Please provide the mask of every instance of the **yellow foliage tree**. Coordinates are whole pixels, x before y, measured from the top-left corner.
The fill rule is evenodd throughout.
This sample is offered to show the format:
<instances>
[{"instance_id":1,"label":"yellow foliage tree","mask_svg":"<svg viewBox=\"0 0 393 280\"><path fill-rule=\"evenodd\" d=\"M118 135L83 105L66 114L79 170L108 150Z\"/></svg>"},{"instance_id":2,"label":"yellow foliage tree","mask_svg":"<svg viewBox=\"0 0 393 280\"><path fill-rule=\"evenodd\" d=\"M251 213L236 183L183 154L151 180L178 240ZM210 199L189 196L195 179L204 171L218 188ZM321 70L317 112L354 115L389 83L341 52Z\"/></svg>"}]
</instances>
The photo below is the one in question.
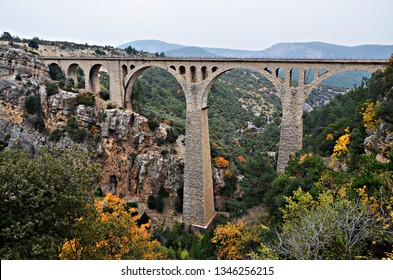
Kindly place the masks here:
<instances>
[{"instance_id":1,"label":"yellow foliage tree","mask_svg":"<svg viewBox=\"0 0 393 280\"><path fill-rule=\"evenodd\" d=\"M363 109L362 116L363 120L363 124L364 128L372 130L373 129L379 124L380 120L379 121L376 117L376 111L375 109L379 106L379 102L377 101L374 105L374 102L365 103L365 107Z\"/></svg>"},{"instance_id":2,"label":"yellow foliage tree","mask_svg":"<svg viewBox=\"0 0 393 280\"><path fill-rule=\"evenodd\" d=\"M243 221L240 221L236 223L227 222L225 225L220 225L216 228L214 232L214 236L212 240L213 243L217 244L217 259L222 260L228 260L245 259L248 255L248 250L247 245L251 242L259 243L259 234L255 229L250 226L246 225Z\"/></svg>"},{"instance_id":3,"label":"yellow foliage tree","mask_svg":"<svg viewBox=\"0 0 393 280\"><path fill-rule=\"evenodd\" d=\"M102 259L109 260L132 259L168 259L168 251L156 240L152 240L148 230L149 224L138 225L139 216L134 208L127 209L125 201L111 194L107 194L104 199L96 199L93 207L89 207L88 215L78 219L77 235L65 241L61 249L60 259Z\"/></svg>"},{"instance_id":4,"label":"yellow foliage tree","mask_svg":"<svg viewBox=\"0 0 393 280\"><path fill-rule=\"evenodd\" d=\"M304 192L300 187L294 191L292 196L288 197L289 196L284 196L286 204L285 208L281 208L282 215L284 221L292 220L296 220L300 217L306 213L315 206L318 204L313 198L311 194L307 192Z\"/></svg>"},{"instance_id":5,"label":"yellow foliage tree","mask_svg":"<svg viewBox=\"0 0 393 280\"><path fill-rule=\"evenodd\" d=\"M338 157L347 155L348 151L348 146L350 143L350 132L349 128L346 128L344 131L344 135L340 136L337 140L333 150L333 157Z\"/></svg>"},{"instance_id":6,"label":"yellow foliage tree","mask_svg":"<svg viewBox=\"0 0 393 280\"><path fill-rule=\"evenodd\" d=\"M216 167L219 168L228 168L229 166L229 161L224 158L225 157L218 156L215 158L213 158L213 162Z\"/></svg>"}]
</instances>

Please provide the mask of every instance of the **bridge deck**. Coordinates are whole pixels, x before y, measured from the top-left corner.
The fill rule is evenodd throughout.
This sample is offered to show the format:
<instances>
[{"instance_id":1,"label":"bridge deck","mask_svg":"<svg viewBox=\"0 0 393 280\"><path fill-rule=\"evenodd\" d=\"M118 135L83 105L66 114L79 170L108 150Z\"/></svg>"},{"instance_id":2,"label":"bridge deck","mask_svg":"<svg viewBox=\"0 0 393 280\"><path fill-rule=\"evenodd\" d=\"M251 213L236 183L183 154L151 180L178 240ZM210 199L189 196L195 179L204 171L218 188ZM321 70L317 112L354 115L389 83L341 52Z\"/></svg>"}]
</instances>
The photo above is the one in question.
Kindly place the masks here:
<instances>
[{"instance_id":1,"label":"bridge deck","mask_svg":"<svg viewBox=\"0 0 393 280\"><path fill-rule=\"evenodd\" d=\"M208 58L186 57L182 58L176 57L40 57L44 60L69 60L82 61L80 60L88 61L92 60L103 61L158 61L162 62L165 61L174 61L197 62L240 62L264 62L289 63L287 62L296 63L314 63L337 64L347 63L368 64L386 64L387 60L381 59L323 59L317 58L313 59L299 58L226 58L222 57L216 58Z\"/></svg>"}]
</instances>

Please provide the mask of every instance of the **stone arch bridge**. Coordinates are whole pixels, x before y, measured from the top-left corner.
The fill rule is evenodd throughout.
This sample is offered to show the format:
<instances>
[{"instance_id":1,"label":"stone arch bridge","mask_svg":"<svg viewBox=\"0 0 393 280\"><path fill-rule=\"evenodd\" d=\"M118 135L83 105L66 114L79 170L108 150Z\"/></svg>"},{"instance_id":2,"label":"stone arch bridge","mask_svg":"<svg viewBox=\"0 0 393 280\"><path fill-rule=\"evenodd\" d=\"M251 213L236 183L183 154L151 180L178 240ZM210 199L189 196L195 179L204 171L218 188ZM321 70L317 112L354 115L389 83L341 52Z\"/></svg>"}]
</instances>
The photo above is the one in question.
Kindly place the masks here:
<instances>
[{"instance_id":1,"label":"stone arch bridge","mask_svg":"<svg viewBox=\"0 0 393 280\"><path fill-rule=\"evenodd\" d=\"M47 65L56 64L65 72L66 78L72 78L77 81L77 68L80 67L85 72L85 84L86 90L98 93L99 89L98 74L101 67L107 68L110 79L110 101L120 107L132 110L132 89L139 75L146 69L153 66L164 69L173 75L179 83L185 93L186 105L186 145L184 179L183 221L187 223L204 228L208 226L215 216L212 180L208 120L208 95L213 84L221 75L230 70L239 68L253 70L262 74L275 86L277 96L281 99L282 109L282 117L277 169L280 173L284 170L290 156L301 150L303 134L303 106L312 89L325 79L340 72L353 71L362 71L373 72L384 67L388 61L382 60L333 60L311 59L232 59L216 58L210 59L198 58L87 58L46 57L42 59Z\"/></svg>"}]
</instances>

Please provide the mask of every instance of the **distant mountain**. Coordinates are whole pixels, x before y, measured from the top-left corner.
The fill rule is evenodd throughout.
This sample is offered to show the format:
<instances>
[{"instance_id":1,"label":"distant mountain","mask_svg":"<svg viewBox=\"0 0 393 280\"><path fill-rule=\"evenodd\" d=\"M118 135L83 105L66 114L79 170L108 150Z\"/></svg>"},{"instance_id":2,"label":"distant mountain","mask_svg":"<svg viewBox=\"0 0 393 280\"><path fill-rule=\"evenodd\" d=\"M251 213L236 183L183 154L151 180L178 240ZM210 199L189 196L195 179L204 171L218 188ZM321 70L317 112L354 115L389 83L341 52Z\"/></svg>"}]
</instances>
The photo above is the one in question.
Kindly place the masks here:
<instances>
[{"instance_id":1,"label":"distant mountain","mask_svg":"<svg viewBox=\"0 0 393 280\"><path fill-rule=\"evenodd\" d=\"M290 43L278 43L264 50L256 51L238 50L234 49L214 48L200 47L179 45L156 40L137 40L119 46L119 48L125 48L130 45L136 49L154 53L157 52L159 53L164 52L167 56L174 57L225 57L248 58L310 58L314 59L323 58L335 58L386 59L393 53L393 45L363 45L351 47L320 42Z\"/></svg>"},{"instance_id":2,"label":"distant mountain","mask_svg":"<svg viewBox=\"0 0 393 280\"><path fill-rule=\"evenodd\" d=\"M291 58L325 58L329 59L340 58L355 58L370 59L374 58L379 59L384 59L389 57L393 52L393 46L373 45L364 45L352 47L331 44L320 42L311 42L307 43L282 43L276 44L271 47L259 52L259 56L264 57Z\"/></svg>"},{"instance_id":3,"label":"distant mountain","mask_svg":"<svg viewBox=\"0 0 393 280\"><path fill-rule=\"evenodd\" d=\"M215 54L206 50L207 49L196 47L182 47L177 49L171 50L164 52L166 56L171 57L217 57L219 56Z\"/></svg>"},{"instance_id":4,"label":"distant mountain","mask_svg":"<svg viewBox=\"0 0 393 280\"><path fill-rule=\"evenodd\" d=\"M131 46L137 50L142 51L142 50L147 52L154 53L158 52L159 53L163 52L167 53L169 51L175 50L180 48L184 48L185 46L177 44L173 44L162 41L156 40L136 40L138 41L134 41L120 45L118 48L122 48L123 49L129 46Z\"/></svg>"}]
</instances>

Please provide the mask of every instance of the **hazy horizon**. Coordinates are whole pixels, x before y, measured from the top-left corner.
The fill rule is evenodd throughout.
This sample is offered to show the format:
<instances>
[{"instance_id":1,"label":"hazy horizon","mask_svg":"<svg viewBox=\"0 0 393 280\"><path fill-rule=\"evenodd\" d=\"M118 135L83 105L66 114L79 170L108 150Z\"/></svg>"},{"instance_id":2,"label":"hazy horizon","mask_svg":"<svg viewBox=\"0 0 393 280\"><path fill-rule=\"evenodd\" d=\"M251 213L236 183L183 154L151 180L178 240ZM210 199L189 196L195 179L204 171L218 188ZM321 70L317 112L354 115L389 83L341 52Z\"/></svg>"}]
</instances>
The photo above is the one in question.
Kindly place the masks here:
<instances>
[{"instance_id":1,"label":"hazy horizon","mask_svg":"<svg viewBox=\"0 0 393 280\"><path fill-rule=\"evenodd\" d=\"M184 45L247 50L262 50L280 42L324 42L337 45L352 46L372 44L385 45L393 45L393 18L390 14L393 9L393 0L374 0L371 5L369 0L348 1L336 0L279 0L275 1L257 0L218 0L214 1L202 0L197 2L182 0L113 0L109 3L103 0L70 0L66 1L54 0L2 0L2 17L0 17L0 26L5 31L23 38L31 38L35 36L47 40L117 46L131 41L152 39Z\"/></svg>"}]
</instances>

